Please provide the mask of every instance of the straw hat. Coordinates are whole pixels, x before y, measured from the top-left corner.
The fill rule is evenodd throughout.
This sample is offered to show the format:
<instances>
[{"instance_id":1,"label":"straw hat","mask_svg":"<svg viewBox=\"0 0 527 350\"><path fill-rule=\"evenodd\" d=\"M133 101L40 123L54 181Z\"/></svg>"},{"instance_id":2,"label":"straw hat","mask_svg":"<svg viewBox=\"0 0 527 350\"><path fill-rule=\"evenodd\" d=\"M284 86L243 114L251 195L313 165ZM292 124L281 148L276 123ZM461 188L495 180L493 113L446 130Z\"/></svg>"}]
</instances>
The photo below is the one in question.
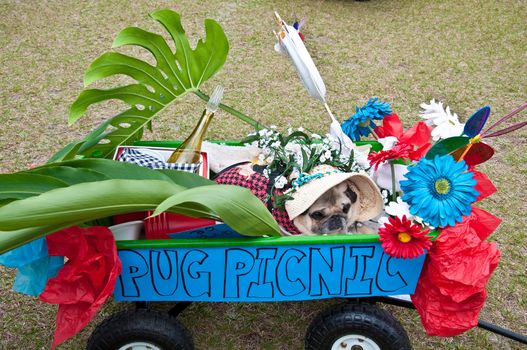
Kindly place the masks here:
<instances>
[{"instance_id":1,"label":"straw hat","mask_svg":"<svg viewBox=\"0 0 527 350\"><path fill-rule=\"evenodd\" d=\"M302 179L296 181L298 187L291 195L292 199L286 202L285 207L290 219L293 220L308 209L327 191L345 181L349 181L355 186L359 193L357 193L360 204L360 212L357 221L367 221L379 215L383 208L383 199L377 186L369 176L365 172L347 173L341 172L332 166L326 165L319 165L314 168L307 177L307 182L302 183Z\"/></svg>"}]
</instances>

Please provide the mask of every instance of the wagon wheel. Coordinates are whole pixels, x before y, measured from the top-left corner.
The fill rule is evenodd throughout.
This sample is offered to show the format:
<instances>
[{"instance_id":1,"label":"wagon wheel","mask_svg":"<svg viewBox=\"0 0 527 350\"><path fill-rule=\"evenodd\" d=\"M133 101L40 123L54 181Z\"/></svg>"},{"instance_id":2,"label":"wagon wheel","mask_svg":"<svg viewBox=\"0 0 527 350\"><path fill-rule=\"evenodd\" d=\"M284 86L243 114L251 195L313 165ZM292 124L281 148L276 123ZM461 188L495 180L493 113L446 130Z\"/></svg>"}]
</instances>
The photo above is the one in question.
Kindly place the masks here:
<instances>
[{"instance_id":1,"label":"wagon wheel","mask_svg":"<svg viewBox=\"0 0 527 350\"><path fill-rule=\"evenodd\" d=\"M86 350L194 350L192 338L188 332L175 318L168 315L155 312L148 310L138 309L136 310L128 310L114 314L101 323L92 334L88 341Z\"/></svg>"},{"instance_id":2,"label":"wagon wheel","mask_svg":"<svg viewBox=\"0 0 527 350\"><path fill-rule=\"evenodd\" d=\"M362 303L351 303L332 307L322 312L313 321L306 332L305 346L306 350L406 350L411 349L410 341L406 332L400 323L389 313L372 304Z\"/></svg>"}]
</instances>

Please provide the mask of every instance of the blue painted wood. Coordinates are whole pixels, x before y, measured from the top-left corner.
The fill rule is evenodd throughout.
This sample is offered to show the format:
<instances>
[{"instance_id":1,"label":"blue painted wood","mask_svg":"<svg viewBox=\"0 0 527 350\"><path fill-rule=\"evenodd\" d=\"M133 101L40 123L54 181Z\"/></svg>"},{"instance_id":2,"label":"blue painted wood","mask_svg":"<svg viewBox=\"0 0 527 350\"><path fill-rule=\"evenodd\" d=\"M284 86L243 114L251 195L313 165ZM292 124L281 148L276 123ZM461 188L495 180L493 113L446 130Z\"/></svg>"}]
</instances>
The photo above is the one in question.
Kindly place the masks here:
<instances>
[{"instance_id":1,"label":"blue painted wood","mask_svg":"<svg viewBox=\"0 0 527 350\"><path fill-rule=\"evenodd\" d=\"M251 247L226 247L151 249L123 249L119 251L123 269L115 288L115 299L119 301L180 301L241 302L290 301L345 297L381 296L413 293L422 268L425 256L407 260L393 258L385 254L380 243L362 244L334 244Z\"/></svg>"},{"instance_id":2,"label":"blue painted wood","mask_svg":"<svg viewBox=\"0 0 527 350\"><path fill-rule=\"evenodd\" d=\"M203 239L210 238L241 238L248 237L239 234L227 225L223 223L219 223L221 224L212 225L186 231L169 234L167 235L172 239L192 239L199 238Z\"/></svg>"}]
</instances>

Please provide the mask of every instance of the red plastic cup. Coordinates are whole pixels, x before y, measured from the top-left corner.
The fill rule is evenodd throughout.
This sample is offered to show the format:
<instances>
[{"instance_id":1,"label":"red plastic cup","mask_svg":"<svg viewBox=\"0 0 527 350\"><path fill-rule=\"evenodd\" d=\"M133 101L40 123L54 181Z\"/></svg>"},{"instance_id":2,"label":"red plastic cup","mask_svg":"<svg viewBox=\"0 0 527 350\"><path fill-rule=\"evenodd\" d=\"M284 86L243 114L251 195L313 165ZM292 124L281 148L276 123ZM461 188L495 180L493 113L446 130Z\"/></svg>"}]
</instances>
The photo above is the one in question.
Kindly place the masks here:
<instances>
[{"instance_id":1,"label":"red plastic cup","mask_svg":"<svg viewBox=\"0 0 527 350\"><path fill-rule=\"evenodd\" d=\"M146 239L170 239L169 234L177 233L205 227L215 225L217 221L213 220L200 218L195 218L179 214L171 213L162 213L154 217L149 217L144 220L144 226ZM147 215L151 215L150 211Z\"/></svg>"},{"instance_id":2,"label":"red plastic cup","mask_svg":"<svg viewBox=\"0 0 527 350\"><path fill-rule=\"evenodd\" d=\"M116 225L132 221L144 220L150 214L147 212L138 212L134 213L130 213L117 215L113 217L113 224Z\"/></svg>"}]
</instances>

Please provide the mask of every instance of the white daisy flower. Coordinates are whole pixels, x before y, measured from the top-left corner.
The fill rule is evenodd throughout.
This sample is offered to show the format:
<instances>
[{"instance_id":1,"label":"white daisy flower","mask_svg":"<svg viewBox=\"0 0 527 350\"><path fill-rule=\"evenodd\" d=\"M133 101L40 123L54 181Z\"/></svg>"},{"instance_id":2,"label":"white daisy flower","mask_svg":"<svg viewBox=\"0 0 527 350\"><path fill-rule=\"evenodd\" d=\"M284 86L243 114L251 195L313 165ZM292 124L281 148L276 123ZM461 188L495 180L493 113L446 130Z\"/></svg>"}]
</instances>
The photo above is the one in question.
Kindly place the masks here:
<instances>
[{"instance_id":1,"label":"white daisy flower","mask_svg":"<svg viewBox=\"0 0 527 350\"><path fill-rule=\"evenodd\" d=\"M430 104L422 103L420 107L424 110L420 114L421 118L425 119L427 124L436 126L432 132L432 137L434 141L454 136L458 136L462 134L464 128L464 124L460 123L457 114L451 112L449 107L443 108L442 102L437 102L433 99L431 99Z\"/></svg>"},{"instance_id":2,"label":"white daisy flower","mask_svg":"<svg viewBox=\"0 0 527 350\"><path fill-rule=\"evenodd\" d=\"M392 201L385 207L385 212L390 215L401 218L405 215L408 220L413 220L421 224L423 223L422 218L415 216L410 213L410 207L406 202L402 201L401 197L398 197L396 202Z\"/></svg>"},{"instance_id":3,"label":"white daisy flower","mask_svg":"<svg viewBox=\"0 0 527 350\"><path fill-rule=\"evenodd\" d=\"M448 120L436 126L432 131L431 135L434 141L438 141L438 140L447 138L455 136L459 136L462 135L464 128L464 124L462 124L456 120Z\"/></svg>"},{"instance_id":4,"label":"white daisy flower","mask_svg":"<svg viewBox=\"0 0 527 350\"><path fill-rule=\"evenodd\" d=\"M275 188L281 189L286 185L288 181L287 180L284 176L278 176L275 180Z\"/></svg>"},{"instance_id":5,"label":"white daisy flower","mask_svg":"<svg viewBox=\"0 0 527 350\"><path fill-rule=\"evenodd\" d=\"M405 216L409 219L413 218L413 217L410 213L410 208L408 204L406 202L402 201L401 197L398 197L396 202L393 201L388 204L385 208L385 212L390 215L393 216L401 218Z\"/></svg>"}]
</instances>

